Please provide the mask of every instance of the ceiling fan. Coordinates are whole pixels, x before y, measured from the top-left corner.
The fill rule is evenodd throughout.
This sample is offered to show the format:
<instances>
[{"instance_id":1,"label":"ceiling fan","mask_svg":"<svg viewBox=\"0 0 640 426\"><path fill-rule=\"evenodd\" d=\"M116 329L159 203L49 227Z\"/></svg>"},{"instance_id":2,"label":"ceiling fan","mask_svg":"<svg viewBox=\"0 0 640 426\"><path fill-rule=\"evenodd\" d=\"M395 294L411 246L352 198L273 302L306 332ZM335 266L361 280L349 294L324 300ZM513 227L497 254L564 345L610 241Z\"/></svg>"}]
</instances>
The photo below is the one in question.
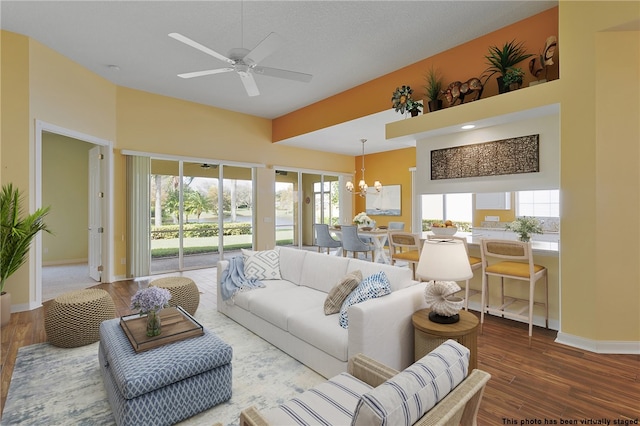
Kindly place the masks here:
<instances>
[{"instance_id":1,"label":"ceiling fan","mask_svg":"<svg viewBox=\"0 0 640 426\"><path fill-rule=\"evenodd\" d=\"M179 33L170 33L169 36L185 44L190 46L231 65L230 67L207 70L178 74L180 78L190 78L235 71L240 77L246 91L249 96L256 96L260 94L259 90L252 74L257 74L303 82L308 82L312 79L312 75L298 72L267 67L259 66L258 63L274 52L284 43L284 39L279 35L272 32L252 50L241 48L234 48L230 50L227 57Z\"/></svg>"}]
</instances>

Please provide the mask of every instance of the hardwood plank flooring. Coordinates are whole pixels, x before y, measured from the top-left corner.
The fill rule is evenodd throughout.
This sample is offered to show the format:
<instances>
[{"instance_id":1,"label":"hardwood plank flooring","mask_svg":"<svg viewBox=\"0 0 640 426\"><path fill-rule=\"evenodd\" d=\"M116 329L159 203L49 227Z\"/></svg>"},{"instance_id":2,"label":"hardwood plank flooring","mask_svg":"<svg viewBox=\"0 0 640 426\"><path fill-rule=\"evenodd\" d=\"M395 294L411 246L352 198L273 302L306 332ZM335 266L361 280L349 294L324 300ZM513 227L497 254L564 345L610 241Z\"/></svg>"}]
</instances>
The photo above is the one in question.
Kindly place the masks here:
<instances>
[{"instance_id":1,"label":"hardwood plank flooring","mask_svg":"<svg viewBox=\"0 0 640 426\"><path fill-rule=\"evenodd\" d=\"M479 367L493 375L486 388L478 416L479 426L514 424L567 424L597 424L588 421L604 419L613 424L615 420L637 421L640 416L640 355L620 355L598 354L554 343L557 332L536 327L529 348L526 324L490 316L485 321L482 334L478 338L478 353ZM18 348L47 341L43 323L45 307L31 311L12 314L10 325L1 329L1 392L0 409L4 409ZM201 292L200 309L215 309L216 300L215 283L215 268L182 273L196 281ZM109 292L115 302L117 317L131 313L129 306L131 296L137 291L137 283L129 280L112 284L102 284L95 286Z\"/></svg>"}]
</instances>

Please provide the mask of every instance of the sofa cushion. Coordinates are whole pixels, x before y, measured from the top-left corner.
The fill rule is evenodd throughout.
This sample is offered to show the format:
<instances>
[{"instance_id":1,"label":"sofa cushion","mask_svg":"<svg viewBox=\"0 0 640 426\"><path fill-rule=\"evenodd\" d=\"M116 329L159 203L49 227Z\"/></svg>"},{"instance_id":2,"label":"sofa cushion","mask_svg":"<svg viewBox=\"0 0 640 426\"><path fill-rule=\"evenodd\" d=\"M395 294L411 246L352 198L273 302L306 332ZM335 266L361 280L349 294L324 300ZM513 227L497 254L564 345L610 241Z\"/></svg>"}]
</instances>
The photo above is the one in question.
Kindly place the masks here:
<instances>
[{"instance_id":1,"label":"sofa cushion","mask_svg":"<svg viewBox=\"0 0 640 426\"><path fill-rule=\"evenodd\" d=\"M265 320L283 330L288 332L288 320L291 315L315 307L320 309L327 294L302 286L296 286L291 283L292 288L287 291L283 291L267 293L263 293L258 297L252 298L250 304L250 311L255 315Z\"/></svg>"},{"instance_id":2,"label":"sofa cushion","mask_svg":"<svg viewBox=\"0 0 640 426\"><path fill-rule=\"evenodd\" d=\"M263 282L264 287L240 292L236 293L234 300L234 304L248 311L251 311L251 301L256 300L262 297L266 294L270 294L278 292L285 292L297 287L296 285L284 280L267 280Z\"/></svg>"},{"instance_id":3,"label":"sofa cushion","mask_svg":"<svg viewBox=\"0 0 640 426\"><path fill-rule=\"evenodd\" d=\"M324 314L322 306L318 306L290 315L288 323L289 333L339 360L346 362L348 359L348 340L349 334L347 330L339 326L336 313L328 316Z\"/></svg>"},{"instance_id":4,"label":"sofa cushion","mask_svg":"<svg viewBox=\"0 0 640 426\"><path fill-rule=\"evenodd\" d=\"M269 424L278 425L309 424L332 425L347 425L351 422L352 414L361 395L371 389L369 385L347 373L342 373L305 392L282 405L260 412Z\"/></svg>"},{"instance_id":5,"label":"sofa cushion","mask_svg":"<svg viewBox=\"0 0 640 426\"><path fill-rule=\"evenodd\" d=\"M384 271L391 286L391 291L396 291L414 284L413 275L411 268L400 267L392 265L364 261L357 259L350 259L347 271L351 272L355 270L361 270L364 277L366 277L380 271Z\"/></svg>"},{"instance_id":6,"label":"sofa cushion","mask_svg":"<svg viewBox=\"0 0 640 426\"><path fill-rule=\"evenodd\" d=\"M297 285L300 285L302 273L304 263L304 259L308 252L309 251L288 247L280 247L279 256L280 271L282 279L287 280Z\"/></svg>"},{"instance_id":7,"label":"sofa cushion","mask_svg":"<svg viewBox=\"0 0 640 426\"><path fill-rule=\"evenodd\" d=\"M364 279L360 270L356 270L344 276L331 290L325 299L324 310L325 316L339 312L343 302L346 298L359 284Z\"/></svg>"},{"instance_id":8,"label":"sofa cushion","mask_svg":"<svg viewBox=\"0 0 640 426\"><path fill-rule=\"evenodd\" d=\"M310 252L305 257L300 284L321 291L325 293L329 293L334 284L340 280L343 276L347 274L347 267L349 263L348 259L343 257Z\"/></svg>"},{"instance_id":9,"label":"sofa cushion","mask_svg":"<svg viewBox=\"0 0 640 426\"><path fill-rule=\"evenodd\" d=\"M277 279L281 279L278 250L251 251L251 250L242 249L242 252L244 260L244 271L246 279L268 280Z\"/></svg>"},{"instance_id":10,"label":"sofa cushion","mask_svg":"<svg viewBox=\"0 0 640 426\"><path fill-rule=\"evenodd\" d=\"M348 308L353 305L368 300L390 294L391 292L390 284L384 271L381 271L369 276L362 281L350 295L346 298L341 307L339 317L339 323L341 327L348 328Z\"/></svg>"},{"instance_id":11,"label":"sofa cushion","mask_svg":"<svg viewBox=\"0 0 640 426\"><path fill-rule=\"evenodd\" d=\"M409 367L361 397L354 414L353 425L412 425L462 381L468 375L469 349L453 340L448 340Z\"/></svg>"}]
</instances>

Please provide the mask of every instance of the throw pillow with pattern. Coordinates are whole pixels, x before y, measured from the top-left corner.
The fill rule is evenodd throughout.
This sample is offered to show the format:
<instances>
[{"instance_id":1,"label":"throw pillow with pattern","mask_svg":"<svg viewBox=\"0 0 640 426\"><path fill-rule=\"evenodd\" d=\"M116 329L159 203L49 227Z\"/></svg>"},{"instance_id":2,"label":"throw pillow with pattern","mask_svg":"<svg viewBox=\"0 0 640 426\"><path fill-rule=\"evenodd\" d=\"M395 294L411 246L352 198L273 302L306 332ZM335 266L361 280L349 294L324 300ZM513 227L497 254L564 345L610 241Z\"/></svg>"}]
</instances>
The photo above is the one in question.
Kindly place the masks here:
<instances>
[{"instance_id":1,"label":"throw pillow with pattern","mask_svg":"<svg viewBox=\"0 0 640 426\"><path fill-rule=\"evenodd\" d=\"M269 280L281 279L279 263L279 252L277 249L260 251L254 251L242 249L242 251L244 262L244 273L246 279Z\"/></svg>"},{"instance_id":2,"label":"throw pillow with pattern","mask_svg":"<svg viewBox=\"0 0 640 426\"><path fill-rule=\"evenodd\" d=\"M363 280L344 301L340 309L339 322L340 326L344 328L348 328L348 316L347 312L349 307L357 303L387 295L391 293L391 285L386 275L383 271L379 271Z\"/></svg>"},{"instance_id":3,"label":"throw pillow with pattern","mask_svg":"<svg viewBox=\"0 0 640 426\"><path fill-rule=\"evenodd\" d=\"M354 289L359 285L363 278L361 270L356 270L344 276L329 292L324 304L324 311L325 315L330 315L339 312L343 302Z\"/></svg>"}]
</instances>

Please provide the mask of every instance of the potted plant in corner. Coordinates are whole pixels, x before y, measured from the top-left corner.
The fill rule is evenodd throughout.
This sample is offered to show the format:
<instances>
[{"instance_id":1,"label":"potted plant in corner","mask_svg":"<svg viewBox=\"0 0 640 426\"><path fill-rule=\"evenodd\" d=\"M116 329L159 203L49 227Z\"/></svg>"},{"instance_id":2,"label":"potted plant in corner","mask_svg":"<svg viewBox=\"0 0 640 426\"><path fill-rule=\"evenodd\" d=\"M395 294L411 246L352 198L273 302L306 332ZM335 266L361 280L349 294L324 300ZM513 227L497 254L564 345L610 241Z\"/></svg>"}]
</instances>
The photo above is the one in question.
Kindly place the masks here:
<instances>
[{"instance_id":1,"label":"potted plant in corner","mask_svg":"<svg viewBox=\"0 0 640 426\"><path fill-rule=\"evenodd\" d=\"M38 232L43 231L50 232L43 220L49 212L49 207L37 209L34 213L25 215L23 212L21 192L10 183L2 186L0 194L0 313L1 320L0 325L4 325L9 322L11 311L11 295L4 291L6 280L22 266L26 260L32 242Z\"/></svg>"},{"instance_id":2,"label":"potted plant in corner","mask_svg":"<svg viewBox=\"0 0 640 426\"><path fill-rule=\"evenodd\" d=\"M506 91L511 91L519 89L522 86L524 74L524 71L520 68L512 67L508 69L503 78L503 84Z\"/></svg>"},{"instance_id":3,"label":"potted plant in corner","mask_svg":"<svg viewBox=\"0 0 640 426\"><path fill-rule=\"evenodd\" d=\"M425 76L426 84L424 87L425 89L425 95L428 100L428 107L430 112L433 112L442 109L442 101L439 97L441 93L442 87L442 81L437 71L432 66Z\"/></svg>"},{"instance_id":4,"label":"potted plant in corner","mask_svg":"<svg viewBox=\"0 0 640 426\"><path fill-rule=\"evenodd\" d=\"M507 72L508 69L513 67L517 64L534 55L526 53L524 45L524 42L517 43L513 40L506 43L501 48L497 46L489 46L489 55L485 55L485 58L489 66L483 73L489 73L486 77L485 84L488 79L495 74L500 74L497 78L499 93L505 93L503 78Z\"/></svg>"}]
</instances>

